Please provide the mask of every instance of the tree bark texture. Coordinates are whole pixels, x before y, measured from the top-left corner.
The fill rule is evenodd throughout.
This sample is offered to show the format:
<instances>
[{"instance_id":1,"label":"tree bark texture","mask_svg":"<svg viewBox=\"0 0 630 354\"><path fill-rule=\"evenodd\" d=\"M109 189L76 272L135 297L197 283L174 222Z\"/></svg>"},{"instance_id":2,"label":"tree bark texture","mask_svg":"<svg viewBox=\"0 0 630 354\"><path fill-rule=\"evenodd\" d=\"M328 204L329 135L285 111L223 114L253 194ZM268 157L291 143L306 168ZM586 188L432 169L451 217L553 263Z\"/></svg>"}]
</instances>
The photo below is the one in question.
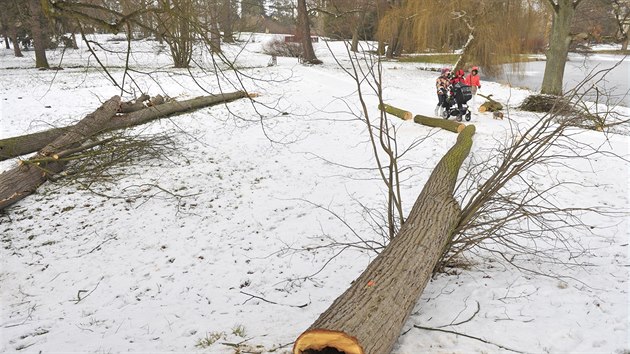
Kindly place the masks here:
<instances>
[{"instance_id":1,"label":"tree bark texture","mask_svg":"<svg viewBox=\"0 0 630 354\"><path fill-rule=\"evenodd\" d=\"M112 131L146 123L153 120L222 103L226 103L238 99L246 97L246 93L242 91L231 92L217 95L203 96L180 102L174 101L145 108L131 113L115 116L103 124L102 128L100 132ZM40 150L73 126L56 128L40 132L0 140L0 161L34 152Z\"/></svg>"},{"instance_id":2,"label":"tree bark texture","mask_svg":"<svg viewBox=\"0 0 630 354\"><path fill-rule=\"evenodd\" d=\"M378 108L381 110L400 118L404 120L408 120L412 119L413 116L411 112L402 109L386 104L379 104Z\"/></svg>"},{"instance_id":3,"label":"tree bark texture","mask_svg":"<svg viewBox=\"0 0 630 354\"><path fill-rule=\"evenodd\" d=\"M61 172L65 166L64 161L40 162L35 161L50 157L63 150L74 147L99 131L104 122L108 121L118 111L120 104L120 96L114 96L95 111L88 115L75 125L42 149L32 158L7 171L0 174L0 211L31 194L52 175Z\"/></svg>"},{"instance_id":4,"label":"tree bark texture","mask_svg":"<svg viewBox=\"0 0 630 354\"><path fill-rule=\"evenodd\" d=\"M29 9L31 13L31 27L36 60L36 68L49 68L49 66L46 55L46 40L43 25L44 20L43 11L39 0L29 0Z\"/></svg>"},{"instance_id":5,"label":"tree bark texture","mask_svg":"<svg viewBox=\"0 0 630 354\"><path fill-rule=\"evenodd\" d=\"M459 169L470 151L475 130L474 125L468 125L459 135L455 144L438 163L421 192L399 233L352 284L296 341L293 348L293 354L317 353L327 348L334 348L347 354L389 354L400 335L403 326L431 276L433 271L457 225L461 210L453 195Z\"/></svg>"},{"instance_id":6,"label":"tree bark texture","mask_svg":"<svg viewBox=\"0 0 630 354\"><path fill-rule=\"evenodd\" d=\"M63 134L69 127L64 128L54 128L40 132L8 138L0 140L0 161L34 152L39 150L49 143Z\"/></svg>"},{"instance_id":7,"label":"tree bark texture","mask_svg":"<svg viewBox=\"0 0 630 354\"><path fill-rule=\"evenodd\" d=\"M302 44L303 50L302 58L305 63L314 64L321 64L322 62L316 56L312 44L311 36L310 25L306 3L306 0L298 0L297 3L298 18L297 21L296 35Z\"/></svg>"},{"instance_id":8,"label":"tree bark texture","mask_svg":"<svg viewBox=\"0 0 630 354\"><path fill-rule=\"evenodd\" d=\"M232 0L223 0L223 20L221 25L223 32L223 39L225 43L234 43L233 30L233 21Z\"/></svg>"},{"instance_id":9,"label":"tree bark texture","mask_svg":"<svg viewBox=\"0 0 630 354\"><path fill-rule=\"evenodd\" d=\"M575 7L574 0L557 0L556 3L550 1L553 12L553 18L548 50L546 54L547 60L541 89L541 93L559 96L562 95L563 79L565 67L568 55L569 46L571 42L571 37L570 32L572 20L575 12Z\"/></svg>"},{"instance_id":10,"label":"tree bark texture","mask_svg":"<svg viewBox=\"0 0 630 354\"><path fill-rule=\"evenodd\" d=\"M7 9L5 8L1 14L0 12L0 23L2 31L2 36L3 34L6 49L11 49L10 47L8 29L8 20L6 14Z\"/></svg>"},{"instance_id":11,"label":"tree bark texture","mask_svg":"<svg viewBox=\"0 0 630 354\"><path fill-rule=\"evenodd\" d=\"M427 126L441 128L452 132L459 133L467 126L459 122L438 118L429 117L420 115L416 115L414 118L414 122L420 124Z\"/></svg>"}]
</instances>

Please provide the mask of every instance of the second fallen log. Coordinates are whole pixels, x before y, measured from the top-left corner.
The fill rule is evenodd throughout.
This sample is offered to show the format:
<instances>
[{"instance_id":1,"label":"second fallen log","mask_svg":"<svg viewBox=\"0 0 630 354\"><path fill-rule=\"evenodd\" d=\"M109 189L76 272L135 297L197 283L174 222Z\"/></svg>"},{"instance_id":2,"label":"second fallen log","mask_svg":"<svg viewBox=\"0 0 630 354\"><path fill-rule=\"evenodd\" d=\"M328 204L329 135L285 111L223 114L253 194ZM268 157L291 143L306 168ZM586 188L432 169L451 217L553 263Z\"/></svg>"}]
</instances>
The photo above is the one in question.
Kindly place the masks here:
<instances>
[{"instance_id":1,"label":"second fallen log","mask_svg":"<svg viewBox=\"0 0 630 354\"><path fill-rule=\"evenodd\" d=\"M470 124L458 135L456 143L442 158L434 169L414 205L399 233L369 265L366 269L352 284L310 327L298 337L293 348L293 354L307 354L341 352L348 354L389 354L394 346L408 317L431 276L459 221L461 210L453 195L460 167L470 152L475 126Z\"/></svg>"},{"instance_id":2,"label":"second fallen log","mask_svg":"<svg viewBox=\"0 0 630 354\"><path fill-rule=\"evenodd\" d=\"M404 120L408 120L412 119L413 116L411 112L402 109L386 104L379 104L378 108L381 110L400 118Z\"/></svg>"},{"instance_id":3,"label":"second fallen log","mask_svg":"<svg viewBox=\"0 0 630 354\"><path fill-rule=\"evenodd\" d=\"M33 158L23 161L14 168L0 174L0 211L31 194L51 176L65 169L65 162L56 160L41 162L39 160L48 160L58 152L75 147L100 130L103 124L114 116L120 107L121 101L119 96L114 96L95 111L89 114L76 124L70 128L52 142L39 151Z\"/></svg>"},{"instance_id":4,"label":"second fallen log","mask_svg":"<svg viewBox=\"0 0 630 354\"><path fill-rule=\"evenodd\" d=\"M459 133L467 126L459 122L449 120L445 119L435 118L419 115L414 116L414 122L420 124L432 127L438 127L452 132Z\"/></svg>"},{"instance_id":5,"label":"second fallen log","mask_svg":"<svg viewBox=\"0 0 630 354\"><path fill-rule=\"evenodd\" d=\"M151 106L129 113L115 116L111 121L104 123L101 133L108 131L130 127L168 116L231 101L248 96L244 91L237 91L235 92L204 96L182 101L172 101L165 103L162 97L158 95L150 101ZM57 138L73 126L49 129L45 131L3 139L0 139L0 161L38 151Z\"/></svg>"}]
</instances>

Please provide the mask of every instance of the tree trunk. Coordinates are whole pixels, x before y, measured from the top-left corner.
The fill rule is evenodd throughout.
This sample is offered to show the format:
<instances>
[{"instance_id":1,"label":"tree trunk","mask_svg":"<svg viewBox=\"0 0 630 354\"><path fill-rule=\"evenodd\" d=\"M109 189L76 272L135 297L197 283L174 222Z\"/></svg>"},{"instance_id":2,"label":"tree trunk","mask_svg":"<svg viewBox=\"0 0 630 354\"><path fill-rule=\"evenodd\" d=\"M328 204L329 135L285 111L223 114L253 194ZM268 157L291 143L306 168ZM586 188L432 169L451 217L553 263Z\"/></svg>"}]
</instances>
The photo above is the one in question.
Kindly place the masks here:
<instances>
[{"instance_id":1,"label":"tree trunk","mask_svg":"<svg viewBox=\"0 0 630 354\"><path fill-rule=\"evenodd\" d=\"M78 45L74 31L73 31L71 35L72 43L72 48L76 50L80 49L79 48Z\"/></svg>"},{"instance_id":2,"label":"tree trunk","mask_svg":"<svg viewBox=\"0 0 630 354\"><path fill-rule=\"evenodd\" d=\"M559 96L562 95L563 79L564 71L568 55L569 46L571 41L570 29L575 10L575 6L572 0L557 0L557 4L552 5L553 15L553 19L550 37L549 49L546 54L547 60L541 89L541 93Z\"/></svg>"},{"instance_id":3,"label":"tree trunk","mask_svg":"<svg viewBox=\"0 0 630 354\"><path fill-rule=\"evenodd\" d=\"M232 2L232 0L223 0L223 13L224 11L222 27L223 33L223 39L225 43L234 43L233 30Z\"/></svg>"},{"instance_id":4,"label":"tree trunk","mask_svg":"<svg viewBox=\"0 0 630 354\"><path fill-rule=\"evenodd\" d=\"M146 108L140 110L132 113L116 116L103 124L102 132L126 128L131 126L143 124L155 119L166 117L174 114L202 108L243 98L247 96L246 92L238 91L237 92L227 93L216 95L204 96L180 102L175 101ZM8 138L0 140L0 161L38 151L58 137L73 126L57 128L31 134Z\"/></svg>"},{"instance_id":5,"label":"tree trunk","mask_svg":"<svg viewBox=\"0 0 630 354\"><path fill-rule=\"evenodd\" d=\"M317 58L314 52L312 44L310 26L307 7L306 6L306 0L298 0L297 5L298 17L297 22L296 35L297 39L301 41L303 50L302 59L305 63L314 64L320 64L323 62Z\"/></svg>"},{"instance_id":6,"label":"tree trunk","mask_svg":"<svg viewBox=\"0 0 630 354\"><path fill-rule=\"evenodd\" d=\"M622 42L622 45L621 50L623 51L627 51L628 49L629 38L628 35L626 35Z\"/></svg>"},{"instance_id":7,"label":"tree trunk","mask_svg":"<svg viewBox=\"0 0 630 354\"><path fill-rule=\"evenodd\" d=\"M211 32L210 30L211 38L211 49L212 53L221 53L222 49L221 48L221 38L219 29L216 20L216 16L211 16Z\"/></svg>"},{"instance_id":8,"label":"tree trunk","mask_svg":"<svg viewBox=\"0 0 630 354\"><path fill-rule=\"evenodd\" d=\"M376 10L377 24L380 26L385 15L387 11L391 7L389 1L385 0L376 0ZM384 38L378 35L377 55L381 56L386 54L386 44Z\"/></svg>"},{"instance_id":9,"label":"tree trunk","mask_svg":"<svg viewBox=\"0 0 630 354\"><path fill-rule=\"evenodd\" d=\"M69 127L63 128L55 128L40 132L14 137L4 139L0 140L0 161L34 152L39 150L66 132Z\"/></svg>"},{"instance_id":10,"label":"tree trunk","mask_svg":"<svg viewBox=\"0 0 630 354\"><path fill-rule=\"evenodd\" d=\"M209 20L210 22L210 41L211 49L212 53L221 53L221 37L219 28L218 24L219 16L218 6L214 1L210 6L209 12L210 16Z\"/></svg>"},{"instance_id":11,"label":"tree trunk","mask_svg":"<svg viewBox=\"0 0 630 354\"><path fill-rule=\"evenodd\" d=\"M358 52L358 45L360 38L361 33L360 32L363 27L365 22L365 18L367 15L367 11L363 10L357 17L358 17L358 23L354 26L351 45L351 51L356 52Z\"/></svg>"},{"instance_id":12,"label":"tree trunk","mask_svg":"<svg viewBox=\"0 0 630 354\"><path fill-rule=\"evenodd\" d=\"M15 23L11 23L10 27L10 31L11 41L13 42L14 56L17 57L23 57L23 55L20 48L18 40L17 29L17 25L16 27Z\"/></svg>"},{"instance_id":13,"label":"tree trunk","mask_svg":"<svg viewBox=\"0 0 630 354\"><path fill-rule=\"evenodd\" d=\"M419 115L414 116L414 122L420 124L432 127L436 127L444 129L452 132L459 133L467 126L462 123L445 119L436 118Z\"/></svg>"},{"instance_id":14,"label":"tree trunk","mask_svg":"<svg viewBox=\"0 0 630 354\"><path fill-rule=\"evenodd\" d=\"M293 354L322 353L333 348L348 354L389 354L400 335L403 326L431 276L433 271L458 223L461 210L453 195L459 169L471 149L475 126L469 125L459 134L456 143L444 156L436 166L415 203L399 233L352 284L296 341L293 348Z\"/></svg>"},{"instance_id":15,"label":"tree trunk","mask_svg":"<svg viewBox=\"0 0 630 354\"><path fill-rule=\"evenodd\" d=\"M7 21L5 15L1 16L1 20L2 36L3 34L6 49L11 49L10 47L9 38Z\"/></svg>"},{"instance_id":16,"label":"tree trunk","mask_svg":"<svg viewBox=\"0 0 630 354\"><path fill-rule=\"evenodd\" d=\"M44 18L42 8L39 0L29 0L29 7L31 14L31 27L36 60L36 68L50 68L46 57L46 42L47 44L42 25Z\"/></svg>"},{"instance_id":17,"label":"tree trunk","mask_svg":"<svg viewBox=\"0 0 630 354\"><path fill-rule=\"evenodd\" d=\"M84 118L74 126L42 149L37 155L14 168L0 174L0 211L31 194L51 176L62 171L65 167L65 163L61 161L43 162L36 162L44 158L51 157L57 152L74 147L100 131L100 127L116 113L120 105L120 96L114 96L95 111Z\"/></svg>"},{"instance_id":18,"label":"tree trunk","mask_svg":"<svg viewBox=\"0 0 630 354\"><path fill-rule=\"evenodd\" d=\"M473 31L471 31L468 38L466 43L465 44L462 48L462 52L458 59L454 65L452 71L455 72L460 69L462 69L463 64L466 62L465 58L468 53L468 49L473 41L474 39Z\"/></svg>"}]
</instances>

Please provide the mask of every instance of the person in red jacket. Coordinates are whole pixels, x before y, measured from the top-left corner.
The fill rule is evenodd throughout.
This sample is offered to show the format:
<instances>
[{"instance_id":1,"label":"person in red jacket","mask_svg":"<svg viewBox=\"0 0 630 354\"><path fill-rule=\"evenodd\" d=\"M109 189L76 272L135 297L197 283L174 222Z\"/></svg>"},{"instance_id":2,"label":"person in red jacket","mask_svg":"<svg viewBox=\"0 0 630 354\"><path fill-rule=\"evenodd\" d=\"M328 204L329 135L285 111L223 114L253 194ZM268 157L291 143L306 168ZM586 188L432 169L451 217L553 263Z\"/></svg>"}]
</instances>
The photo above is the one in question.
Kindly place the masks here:
<instances>
[{"instance_id":1,"label":"person in red jacket","mask_svg":"<svg viewBox=\"0 0 630 354\"><path fill-rule=\"evenodd\" d=\"M465 83L465 79L464 77L465 73L464 70L460 70L462 69L456 71L455 75L456 76L451 79L451 84L454 85L458 83Z\"/></svg>"},{"instance_id":2,"label":"person in red jacket","mask_svg":"<svg viewBox=\"0 0 630 354\"><path fill-rule=\"evenodd\" d=\"M455 76L450 80L451 87L450 85L450 96L454 96L455 94L454 88L453 86L459 83L460 84L464 84L464 80L465 80L464 76L465 74L464 70L459 69L455 72ZM461 102L456 102L459 113L463 111L463 106ZM456 121L461 121L462 119L462 114L460 113L457 117Z\"/></svg>"},{"instance_id":3,"label":"person in red jacket","mask_svg":"<svg viewBox=\"0 0 630 354\"><path fill-rule=\"evenodd\" d=\"M476 66L473 66L471 70L470 74L465 77L464 82L466 85L471 86L471 91L473 96L472 101L473 107L476 107L476 98L477 90L481 88L479 75L478 74L478 69L480 69Z\"/></svg>"}]
</instances>

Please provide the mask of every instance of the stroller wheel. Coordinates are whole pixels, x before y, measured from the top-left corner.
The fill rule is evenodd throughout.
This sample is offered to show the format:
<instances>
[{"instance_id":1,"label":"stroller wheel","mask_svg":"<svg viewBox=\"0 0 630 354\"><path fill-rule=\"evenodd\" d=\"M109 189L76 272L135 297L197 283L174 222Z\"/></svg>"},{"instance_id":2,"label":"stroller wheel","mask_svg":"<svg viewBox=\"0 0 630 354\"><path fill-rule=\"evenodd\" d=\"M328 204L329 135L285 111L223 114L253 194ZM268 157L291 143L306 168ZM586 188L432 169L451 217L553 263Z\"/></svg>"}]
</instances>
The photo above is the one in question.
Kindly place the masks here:
<instances>
[{"instance_id":1,"label":"stroller wheel","mask_svg":"<svg viewBox=\"0 0 630 354\"><path fill-rule=\"evenodd\" d=\"M466 113L465 118L466 121L470 121L471 119L471 113L470 111Z\"/></svg>"},{"instance_id":2,"label":"stroller wheel","mask_svg":"<svg viewBox=\"0 0 630 354\"><path fill-rule=\"evenodd\" d=\"M449 109L444 109L442 113L442 117L445 119L448 119L450 114L449 113Z\"/></svg>"}]
</instances>

